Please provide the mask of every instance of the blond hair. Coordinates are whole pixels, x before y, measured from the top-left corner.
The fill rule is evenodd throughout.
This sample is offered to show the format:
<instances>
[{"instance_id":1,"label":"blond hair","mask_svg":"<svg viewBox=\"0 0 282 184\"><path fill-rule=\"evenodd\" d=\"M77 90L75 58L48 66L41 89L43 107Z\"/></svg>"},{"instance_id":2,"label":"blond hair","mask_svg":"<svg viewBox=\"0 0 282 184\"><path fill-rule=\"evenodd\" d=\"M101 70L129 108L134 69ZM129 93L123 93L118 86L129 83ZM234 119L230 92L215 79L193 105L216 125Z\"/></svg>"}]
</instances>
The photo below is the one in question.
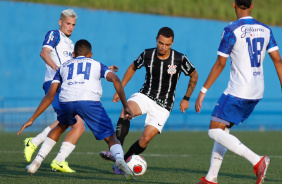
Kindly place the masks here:
<instances>
[{"instance_id":1,"label":"blond hair","mask_svg":"<svg viewBox=\"0 0 282 184\"><path fill-rule=\"evenodd\" d=\"M77 19L78 16L77 15L74 11L75 10L69 9L65 9L67 10L63 10L61 13L60 21L61 20L62 20L66 18L66 17L70 17L76 19Z\"/></svg>"}]
</instances>

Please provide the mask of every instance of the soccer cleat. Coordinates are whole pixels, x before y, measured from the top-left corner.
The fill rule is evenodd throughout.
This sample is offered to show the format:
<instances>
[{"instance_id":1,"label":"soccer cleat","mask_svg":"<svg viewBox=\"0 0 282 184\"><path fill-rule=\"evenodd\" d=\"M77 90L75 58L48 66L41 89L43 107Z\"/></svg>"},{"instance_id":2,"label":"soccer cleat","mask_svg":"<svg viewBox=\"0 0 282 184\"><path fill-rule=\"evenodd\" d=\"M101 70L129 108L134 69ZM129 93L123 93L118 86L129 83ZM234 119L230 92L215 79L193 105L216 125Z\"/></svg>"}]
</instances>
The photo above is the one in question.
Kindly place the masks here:
<instances>
[{"instance_id":1,"label":"soccer cleat","mask_svg":"<svg viewBox=\"0 0 282 184\"><path fill-rule=\"evenodd\" d=\"M37 148L37 146L35 144L31 143L31 139L33 139L33 137L29 137L31 138L26 138L24 141L24 147L25 145L24 152L24 156L27 162L30 162L31 160L31 158L33 154Z\"/></svg>"},{"instance_id":2,"label":"soccer cleat","mask_svg":"<svg viewBox=\"0 0 282 184\"><path fill-rule=\"evenodd\" d=\"M115 159L111 152L103 151L101 151L100 154L101 157L106 160L115 162Z\"/></svg>"},{"instance_id":3,"label":"soccer cleat","mask_svg":"<svg viewBox=\"0 0 282 184\"><path fill-rule=\"evenodd\" d=\"M52 170L57 171L66 172L73 173L77 171L71 169L68 165L68 162L64 161L60 162L58 162L54 159L51 164L50 167L51 165Z\"/></svg>"},{"instance_id":4,"label":"soccer cleat","mask_svg":"<svg viewBox=\"0 0 282 184\"><path fill-rule=\"evenodd\" d=\"M134 174L127 165L125 161L123 160L125 159L117 159L115 163L115 164L119 170L121 170L126 180L134 180L136 179Z\"/></svg>"},{"instance_id":5,"label":"soccer cleat","mask_svg":"<svg viewBox=\"0 0 282 184\"><path fill-rule=\"evenodd\" d=\"M264 180L268 167L270 163L271 162L269 157L267 156L263 156L259 162L254 166L254 173L255 173L257 177L257 181L256 184L260 184L264 182Z\"/></svg>"},{"instance_id":6,"label":"soccer cleat","mask_svg":"<svg viewBox=\"0 0 282 184\"><path fill-rule=\"evenodd\" d=\"M26 172L31 174L31 175L35 173L37 171L41 164L34 160L31 164L26 166Z\"/></svg>"},{"instance_id":7,"label":"soccer cleat","mask_svg":"<svg viewBox=\"0 0 282 184\"><path fill-rule=\"evenodd\" d=\"M207 180L205 179L207 178L203 177L199 179L201 181L196 184L217 184L219 183L215 183Z\"/></svg>"},{"instance_id":8,"label":"soccer cleat","mask_svg":"<svg viewBox=\"0 0 282 184\"><path fill-rule=\"evenodd\" d=\"M118 168L117 167L115 163L112 168L114 172L114 174L118 175L122 175L123 174L121 170Z\"/></svg>"}]
</instances>

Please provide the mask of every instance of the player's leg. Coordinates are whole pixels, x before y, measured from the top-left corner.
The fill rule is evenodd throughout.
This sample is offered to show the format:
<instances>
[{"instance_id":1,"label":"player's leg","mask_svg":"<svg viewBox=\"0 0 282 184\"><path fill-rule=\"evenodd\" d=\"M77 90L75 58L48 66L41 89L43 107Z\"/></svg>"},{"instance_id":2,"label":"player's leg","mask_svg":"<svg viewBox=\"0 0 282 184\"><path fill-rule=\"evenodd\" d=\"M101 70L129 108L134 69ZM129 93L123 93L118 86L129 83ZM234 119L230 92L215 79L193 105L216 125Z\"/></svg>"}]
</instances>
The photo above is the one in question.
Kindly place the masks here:
<instances>
[{"instance_id":1,"label":"player's leg","mask_svg":"<svg viewBox=\"0 0 282 184\"><path fill-rule=\"evenodd\" d=\"M83 120L78 116L76 116L77 121L73 126L72 124L72 129L69 131L64 140L61 147L59 152L55 158L55 161L60 163L61 162L65 161L66 159L75 148L75 146L78 140L85 130L85 128Z\"/></svg>"},{"instance_id":2,"label":"player's leg","mask_svg":"<svg viewBox=\"0 0 282 184\"><path fill-rule=\"evenodd\" d=\"M134 154L134 155L138 155L145 151L146 148L149 143L159 132L159 130L153 126L149 125L147 125L144 130L140 138L132 145L124 156L125 160L130 157L130 156Z\"/></svg>"},{"instance_id":3,"label":"player's leg","mask_svg":"<svg viewBox=\"0 0 282 184\"><path fill-rule=\"evenodd\" d=\"M219 100L212 114L212 120L210 126L209 132L209 136L216 142L225 147L231 151L245 158L253 165L255 170L257 164L263 164L263 168L256 172L258 180L257 178L258 183L263 180L266 171L270 161L269 157L261 157L255 153L243 144L234 136L224 131L227 126L234 124L238 124L248 118L251 113L259 100L248 100L242 99L228 95L222 95ZM213 179L212 175L216 176L218 172L216 168L214 173L210 175L208 179Z\"/></svg>"},{"instance_id":4,"label":"player's leg","mask_svg":"<svg viewBox=\"0 0 282 184\"><path fill-rule=\"evenodd\" d=\"M128 103L129 107L131 110L133 114L133 118L134 117L141 115L141 114L146 112L145 105L146 101L142 99L144 97L138 93L135 93L129 98ZM117 123L116 130L116 135L118 140L120 141L121 145L123 145L125 137L126 137L129 131L130 125L130 121L125 119L124 118L124 110L123 108L119 119ZM115 161L112 155L111 156L111 152L105 151L101 151L100 154L101 157L106 160Z\"/></svg>"},{"instance_id":5,"label":"player's leg","mask_svg":"<svg viewBox=\"0 0 282 184\"><path fill-rule=\"evenodd\" d=\"M126 163L124 159L124 153L121 145L115 134L104 139L108 144L111 154L114 157L115 163L113 167L113 171L114 170L116 174L123 174L126 180L131 180L135 179L134 173L130 170ZM119 173L116 173L117 172Z\"/></svg>"},{"instance_id":6,"label":"player's leg","mask_svg":"<svg viewBox=\"0 0 282 184\"><path fill-rule=\"evenodd\" d=\"M25 158L29 163L33 154L37 148L45 139L51 130L58 125L58 123L60 122L56 121L54 123L49 126L48 126L40 133L36 136L34 137L26 138L24 141L24 147L25 145L24 152ZM60 112L59 101L59 90L54 97L52 104L54 110L57 114ZM52 81L48 81L43 84L43 88L45 92L46 95L48 92Z\"/></svg>"},{"instance_id":7,"label":"player's leg","mask_svg":"<svg viewBox=\"0 0 282 184\"><path fill-rule=\"evenodd\" d=\"M35 137L30 137L25 139L24 142L24 147L25 145L24 151L24 155L27 162L30 162L33 154L39 145L44 141L48 134L54 127L58 125L58 121L55 121L53 124L47 127L40 133Z\"/></svg>"},{"instance_id":8,"label":"player's leg","mask_svg":"<svg viewBox=\"0 0 282 184\"><path fill-rule=\"evenodd\" d=\"M124 119L124 110L123 108L119 119L117 123L116 132L117 139L120 141L121 145L123 145L124 140L127 135L129 131L130 125L130 120ZM128 103L128 105L132 112L134 117L138 116L142 114L142 112L139 106L135 101L129 100Z\"/></svg>"},{"instance_id":9,"label":"player's leg","mask_svg":"<svg viewBox=\"0 0 282 184\"><path fill-rule=\"evenodd\" d=\"M206 178L206 180L216 183L217 183L217 178L223 159L225 154L227 150L227 148L216 142L214 142L213 150L212 151L210 163L210 167L208 172L205 178ZM226 127L224 130L227 133L229 133L230 129Z\"/></svg>"},{"instance_id":10,"label":"player's leg","mask_svg":"<svg viewBox=\"0 0 282 184\"><path fill-rule=\"evenodd\" d=\"M59 125L52 129L43 143L36 157L30 165L26 166L26 168L27 172L33 174L37 171L40 166L42 162L49 153L56 143L60 136L67 128L68 127L60 124L57 124Z\"/></svg>"},{"instance_id":11,"label":"player's leg","mask_svg":"<svg viewBox=\"0 0 282 184\"><path fill-rule=\"evenodd\" d=\"M232 135L227 133L220 128L220 126L218 126L219 122L216 122L212 121L211 124L211 128L208 133L209 133L209 135L212 139L225 147L236 154L243 157L249 161L254 167L254 170L257 176L257 178L259 182L260 183L263 179L265 177L266 171L270 162L270 161L269 157L262 157L255 153L242 143L239 139ZM261 165L262 167L259 166Z\"/></svg>"},{"instance_id":12,"label":"player's leg","mask_svg":"<svg viewBox=\"0 0 282 184\"><path fill-rule=\"evenodd\" d=\"M80 136L82 135L85 129L85 127L83 121L80 117L76 116L76 118L74 118L74 114L76 114L75 110L76 104L70 102L68 103L64 103L60 104L61 111L59 115L58 114L58 119L61 123L58 125L62 124L68 127L72 126L72 128L67 134L63 142L57 155L50 165L52 169L52 170L64 172L76 172L68 166L68 162L65 161L66 159L72 152L75 148L75 145Z\"/></svg>"},{"instance_id":13,"label":"player's leg","mask_svg":"<svg viewBox=\"0 0 282 184\"><path fill-rule=\"evenodd\" d=\"M170 112L164 108L155 103L155 102L147 97L146 97L148 101L146 102L150 105L148 105L147 116L145 122L145 128L142 134L138 140L132 145L125 155L125 159L126 159L132 155L134 155L132 154L138 155L145 151L146 148L150 141L159 133L161 133L164 126L170 114Z\"/></svg>"}]
</instances>

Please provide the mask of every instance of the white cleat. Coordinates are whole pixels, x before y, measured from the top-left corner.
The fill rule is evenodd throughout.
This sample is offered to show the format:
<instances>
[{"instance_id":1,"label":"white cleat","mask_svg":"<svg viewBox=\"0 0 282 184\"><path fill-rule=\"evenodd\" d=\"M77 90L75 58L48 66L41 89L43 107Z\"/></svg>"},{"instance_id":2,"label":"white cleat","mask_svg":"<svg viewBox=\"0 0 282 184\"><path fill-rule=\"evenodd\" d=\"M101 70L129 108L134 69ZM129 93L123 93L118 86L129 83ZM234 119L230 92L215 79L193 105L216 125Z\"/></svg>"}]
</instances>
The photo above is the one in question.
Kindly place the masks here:
<instances>
[{"instance_id":1,"label":"white cleat","mask_svg":"<svg viewBox=\"0 0 282 184\"><path fill-rule=\"evenodd\" d=\"M134 174L127 165L125 161L123 160L125 159L117 159L115 163L118 168L119 169L121 170L126 180L134 180L136 179Z\"/></svg>"},{"instance_id":2,"label":"white cleat","mask_svg":"<svg viewBox=\"0 0 282 184\"><path fill-rule=\"evenodd\" d=\"M37 171L41 164L34 160L31 164L26 166L26 172L31 174L31 175L35 173Z\"/></svg>"}]
</instances>

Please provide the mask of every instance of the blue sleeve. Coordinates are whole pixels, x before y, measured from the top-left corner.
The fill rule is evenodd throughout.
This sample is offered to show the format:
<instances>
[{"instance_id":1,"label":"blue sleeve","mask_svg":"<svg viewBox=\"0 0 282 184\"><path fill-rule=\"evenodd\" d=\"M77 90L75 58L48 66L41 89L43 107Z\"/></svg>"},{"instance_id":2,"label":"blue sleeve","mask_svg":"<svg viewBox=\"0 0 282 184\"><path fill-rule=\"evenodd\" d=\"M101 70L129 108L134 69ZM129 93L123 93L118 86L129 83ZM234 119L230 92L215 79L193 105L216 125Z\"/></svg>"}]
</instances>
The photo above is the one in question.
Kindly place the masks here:
<instances>
[{"instance_id":1,"label":"blue sleeve","mask_svg":"<svg viewBox=\"0 0 282 184\"><path fill-rule=\"evenodd\" d=\"M231 52L236 41L236 37L234 33L229 27L225 27L222 37L220 45L218 51L229 55Z\"/></svg>"},{"instance_id":2,"label":"blue sleeve","mask_svg":"<svg viewBox=\"0 0 282 184\"><path fill-rule=\"evenodd\" d=\"M60 74L60 69L58 69L53 79L53 80L57 80L61 82L59 83L62 83L62 78Z\"/></svg>"},{"instance_id":3,"label":"blue sleeve","mask_svg":"<svg viewBox=\"0 0 282 184\"><path fill-rule=\"evenodd\" d=\"M100 62L101 67L100 76L102 78L104 78L106 71L110 69L105 65L101 63Z\"/></svg>"},{"instance_id":4,"label":"blue sleeve","mask_svg":"<svg viewBox=\"0 0 282 184\"><path fill-rule=\"evenodd\" d=\"M270 40L267 46L267 49L265 50L267 50L273 47L277 46L277 44L274 38L274 36L272 32L272 30L270 30Z\"/></svg>"},{"instance_id":5,"label":"blue sleeve","mask_svg":"<svg viewBox=\"0 0 282 184\"><path fill-rule=\"evenodd\" d=\"M139 55L137 59L134 60L134 64L136 69L140 69L143 65L144 67L144 63L145 51Z\"/></svg>"},{"instance_id":6,"label":"blue sleeve","mask_svg":"<svg viewBox=\"0 0 282 184\"><path fill-rule=\"evenodd\" d=\"M51 46L53 48L57 46L60 41L60 32L57 30L52 30L54 31L50 31L46 34L44 42L43 41L43 46L46 45Z\"/></svg>"}]
</instances>

